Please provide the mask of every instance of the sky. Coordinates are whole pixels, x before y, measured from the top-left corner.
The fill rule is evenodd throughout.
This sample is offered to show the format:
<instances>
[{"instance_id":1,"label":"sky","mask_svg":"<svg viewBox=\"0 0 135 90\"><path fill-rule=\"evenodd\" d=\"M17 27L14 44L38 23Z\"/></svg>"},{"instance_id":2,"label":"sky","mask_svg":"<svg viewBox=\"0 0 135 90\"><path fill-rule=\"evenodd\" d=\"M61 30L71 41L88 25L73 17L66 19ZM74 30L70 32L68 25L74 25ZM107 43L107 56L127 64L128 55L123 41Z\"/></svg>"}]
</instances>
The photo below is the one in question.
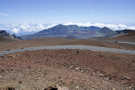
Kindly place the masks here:
<instances>
[{"instance_id":1,"label":"sky","mask_svg":"<svg viewBox=\"0 0 135 90\"><path fill-rule=\"evenodd\" d=\"M135 25L135 0L0 0L0 24L20 24L25 23L25 24L29 23L34 24L38 23L45 24L63 23L70 22L82 22L80 23L86 22L97 23L114 24L118 24Z\"/></svg>"}]
</instances>

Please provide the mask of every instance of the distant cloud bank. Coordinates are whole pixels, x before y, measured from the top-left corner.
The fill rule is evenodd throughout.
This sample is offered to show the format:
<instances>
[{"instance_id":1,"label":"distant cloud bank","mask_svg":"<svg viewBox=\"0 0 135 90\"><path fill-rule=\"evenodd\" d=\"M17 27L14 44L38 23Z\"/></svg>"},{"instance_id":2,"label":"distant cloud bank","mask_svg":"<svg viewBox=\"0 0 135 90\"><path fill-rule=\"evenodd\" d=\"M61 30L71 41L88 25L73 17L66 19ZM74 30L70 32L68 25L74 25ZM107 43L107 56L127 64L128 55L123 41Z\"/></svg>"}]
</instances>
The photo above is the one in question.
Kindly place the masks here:
<instances>
[{"instance_id":1,"label":"distant cloud bank","mask_svg":"<svg viewBox=\"0 0 135 90\"><path fill-rule=\"evenodd\" d=\"M7 30L9 33L19 35L17 36L23 35L32 34L40 31L44 29L50 28L55 26L58 24L53 24L49 25L45 24L0 24L0 30ZM115 31L116 30L131 29L135 29L135 26L129 26L121 24L110 24L96 23L88 23L90 22L86 23L76 23L71 22L67 23L64 23L64 25L71 25L86 26L93 26L102 27L106 27L110 28Z\"/></svg>"},{"instance_id":2,"label":"distant cloud bank","mask_svg":"<svg viewBox=\"0 0 135 90\"><path fill-rule=\"evenodd\" d=\"M63 24L66 25L72 25L85 26L95 26L103 28L101 27L107 27L113 30L117 30L128 29L135 29L135 26L129 26L122 24L110 24L96 23L88 23L90 22L86 23L76 23L71 22Z\"/></svg>"},{"instance_id":3,"label":"distant cloud bank","mask_svg":"<svg viewBox=\"0 0 135 90\"><path fill-rule=\"evenodd\" d=\"M43 24L5 24L7 25L3 24L0 24L0 30L5 30L12 34L15 34L19 36L22 35L32 34L42 30L45 29L46 29L47 25Z\"/></svg>"}]
</instances>

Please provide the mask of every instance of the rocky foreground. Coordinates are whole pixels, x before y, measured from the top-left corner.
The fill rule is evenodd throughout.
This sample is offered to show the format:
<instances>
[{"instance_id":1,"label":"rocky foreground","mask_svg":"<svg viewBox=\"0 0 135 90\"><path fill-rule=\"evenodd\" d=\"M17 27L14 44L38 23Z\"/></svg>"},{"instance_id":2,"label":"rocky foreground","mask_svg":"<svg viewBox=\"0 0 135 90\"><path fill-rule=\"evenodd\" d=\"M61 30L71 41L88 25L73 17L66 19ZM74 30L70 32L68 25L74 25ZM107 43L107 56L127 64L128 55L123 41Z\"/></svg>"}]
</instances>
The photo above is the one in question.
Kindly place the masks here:
<instances>
[{"instance_id":1,"label":"rocky foreground","mask_svg":"<svg viewBox=\"0 0 135 90\"><path fill-rule=\"evenodd\" d=\"M10 54L3 56L0 57L0 88L4 90L36 90L120 90L124 89L129 90L135 86L135 56L133 55L116 54L99 52L95 52L87 50L40 50L38 51L30 51L13 54Z\"/></svg>"}]
</instances>

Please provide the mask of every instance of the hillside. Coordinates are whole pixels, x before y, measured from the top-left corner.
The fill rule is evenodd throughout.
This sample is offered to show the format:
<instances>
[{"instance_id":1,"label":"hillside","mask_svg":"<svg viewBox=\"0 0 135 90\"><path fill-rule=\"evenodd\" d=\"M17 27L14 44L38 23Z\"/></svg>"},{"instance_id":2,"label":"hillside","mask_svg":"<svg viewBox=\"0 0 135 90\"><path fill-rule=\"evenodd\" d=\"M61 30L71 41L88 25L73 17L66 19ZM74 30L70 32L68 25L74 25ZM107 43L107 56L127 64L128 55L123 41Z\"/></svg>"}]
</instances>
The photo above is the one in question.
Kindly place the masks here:
<instances>
[{"instance_id":1,"label":"hillside","mask_svg":"<svg viewBox=\"0 0 135 90\"><path fill-rule=\"evenodd\" d=\"M129 87L133 87L135 83L135 69L134 71L135 59L134 61L135 56L133 55L117 54L111 53L107 53L95 52L87 50L68 50L64 49L66 50L46 50L32 51L28 51L20 53L11 54L3 56L0 57L0 67L1 79L0 84L3 88L7 87L16 88L12 90L54 90L56 89L44 89L50 86L58 89L55 90L133 90L135 89ZM11 90L9 89L1 89L4 90ZM78 89L75 88L77 87Z\"/></svg>"},{"instance_id":2,"label":"hillside","mask_svg":"<svg viewBox=\"0 0 135 90\"><path fill-rule=\"evenodd\" d=\"M127 41L135 41L135 30L125 30L121 31L116 31L120 34L116 37L112 39L118 40Z\"/></svg>"},{"instance_id":3,"label":"hillside","mask_svg":"<svg viewBox=\"0 0 135 90\"><path fill-rule=\"evenodd\" d=\"M0 41L7 41L18 40L20 38L18 38L14 35L9 34L9 33L4 30L0 30Z\"/></svg>"},{"instance_id":4,"label":"hillside","mask_svg":"<svg viewBox=\"0 0 135 90\"><path fill-rule=\"evenodd\" d=\"M29 39L38 38L51 37L55 37L70 38L85 39L96 37L106 37L106 36L108 37L116 34L116 32L111 30L111 29L104 27L105 28L100 28L95 26L85 27L74 25L64 25L60 24L58 25L57 25L51 28L43 30L39 32L32 35L22 36L23 39Z\"/></svg>"}]
</instances>

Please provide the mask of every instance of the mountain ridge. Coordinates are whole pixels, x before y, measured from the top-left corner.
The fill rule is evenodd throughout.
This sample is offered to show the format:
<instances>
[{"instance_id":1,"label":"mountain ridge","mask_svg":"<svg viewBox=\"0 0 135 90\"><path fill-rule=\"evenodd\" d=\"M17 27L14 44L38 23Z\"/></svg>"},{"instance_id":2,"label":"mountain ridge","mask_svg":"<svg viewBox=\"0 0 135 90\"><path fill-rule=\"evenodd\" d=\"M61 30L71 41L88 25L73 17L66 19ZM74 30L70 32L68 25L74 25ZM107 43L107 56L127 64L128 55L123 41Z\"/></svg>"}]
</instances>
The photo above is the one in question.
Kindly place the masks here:
<instances>
[{"instance_id":1,"label":"mountain ridge","mask_svg":"<svg viewBox=\"0 0 135 90\"><path fill-rule=\"evenodd\" d=\"M94 37L106 37L106 36L108 37L116 34L116 32L106 27L102 28L94 26L87 26L89 27L74 25L65 25L59 24L55 26L47 29L45 29L32 35L23 36L22 38L25 39L41 38L50 37L56 37L71 38L86 39Z\"/></svg>"}]
</instances>

